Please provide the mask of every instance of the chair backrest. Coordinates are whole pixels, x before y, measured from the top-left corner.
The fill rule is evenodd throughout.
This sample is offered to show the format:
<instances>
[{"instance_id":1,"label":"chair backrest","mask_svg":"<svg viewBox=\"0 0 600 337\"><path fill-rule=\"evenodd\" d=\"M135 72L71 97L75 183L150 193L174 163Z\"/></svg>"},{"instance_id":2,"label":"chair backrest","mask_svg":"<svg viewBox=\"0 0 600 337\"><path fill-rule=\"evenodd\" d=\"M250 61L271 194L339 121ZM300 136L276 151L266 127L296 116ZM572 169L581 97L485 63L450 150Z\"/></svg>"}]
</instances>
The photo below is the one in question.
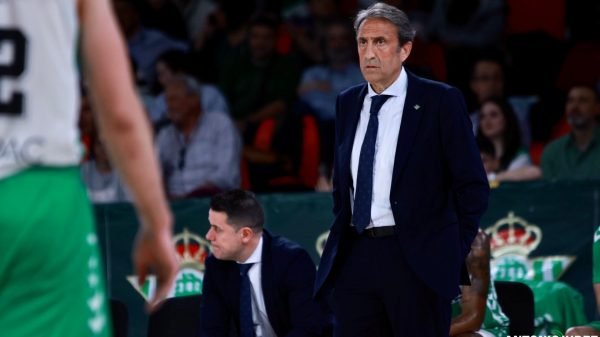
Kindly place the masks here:
<instances>
[{"instance_id":1,"label":"chair backrest","mask_svg":"<svg viewBox=\"0 0 600 337\"><path fill-rule=\"evenodd\" d=\"M412 66L417 68L415 70L420 69L430 73L429 75L433 76L435 80L443 81L447 81L447 73L445 53L443 45L437 42L426 42L420 39L416 38L413 43L413 48L411 52L411 56L407 59L406 63L409 67Z\"/></svg>"},{"instance_id":2,"label":"chair backrest","mask_svg":"<svg viewBox=\"0 0 600 337\"><path fill-rule=\"evenodd\" d=\"M518 282L499 281L495 281L494 284L501 309L510 320L509 331L509 335L530 335L534 333L534 303L533 292L526 284Z\"/></svg>"},{"instance_id":3,"label":"chair backrest","mask_svg":"<svg viewBox=\"0 0 600 337\"><path fill-rule=\"evenodd\" d=\"M565 0L508 0L507 2L509 9L507 20L507 25L506 29L509 34L517 34L535 31L542 31L557 39L561 40L565 38Z\"/></svg>"},{"instance_id":4,"label":"chair backrest","mask_svg":"<svg viewBox=\"0 0 600 337\"><path fill-rule=\"evenodd\" d=\"M128 311L126 305L122 301L112 298L110 300L110 307L112 323L113 333L113 337L127 337L128 331Z\"/></svg>"},{"instance_id":5,"label":"chair backrest","mask_svg":"<svg viewBox=\"0 0 600 337\"><path fill-rule=\"evenodd\" d=\"M148 327L148 337L179 337L183 336L190 337L200 337L200 317L201 295L193 295L191 296L177 297L167 299L156 312L150 315Z\"/></svg>"},{"instance_id":6,"label":"chair backrest","mask_svg":"<svg viewBox=\"0 0 600 337\"><path fill-rule=\"evenodd\" d=\"M271 119L266 119L261 122L258 128L253 144L258 150L267 151L271 149L271 146L274 135L277 122L274 118L269 118Z\"/></svg>"},{"instance_id":7,"label":"chair backrest","mask_svg":"<svg viewBox=\"0 0 600 337\"><path fill-rule=\"evenodd\" d=\"M302 129L301 151L299 155L301 156L300 163L297 176L291 176L275 177L269 181L269 186L274 187L293 186L311 189L316 185L319 173L320 155L320 144L319 133L317 123L314 117L310 115L305 115L301 117ZM254 147L260 150L267 151L271 149L274 135L277 126L275 119L266 119L260 124L253 143Z\"/></svg>"},{"instance_id":8,"label":"chair backrest","mask_svg":"<svg viewBox=\"0 0 600 337\"><path fill-rule=\"evenodd\" d=\"M556 87L566 92L574 85L584 85L594 86L600 79L600 65L598 61L600 57L600 43L595 41L583 41L577 43L571 47L566 56L561 67L557 80Z\"/></svg>"},{"instance_id":9,"label":"chair backrest","mask_svg":"<svg viewBox=\"0 0 600 337\"><path fill-rule=\"evenodd\" d=\"M302 157L299 173L302 184L307 187L312 188L316 185L319 173L320 153L320 142L318 129L316 121L314 117L309 115L305 115L302 120L303 124Z\"/></svg>"}]
</instances>

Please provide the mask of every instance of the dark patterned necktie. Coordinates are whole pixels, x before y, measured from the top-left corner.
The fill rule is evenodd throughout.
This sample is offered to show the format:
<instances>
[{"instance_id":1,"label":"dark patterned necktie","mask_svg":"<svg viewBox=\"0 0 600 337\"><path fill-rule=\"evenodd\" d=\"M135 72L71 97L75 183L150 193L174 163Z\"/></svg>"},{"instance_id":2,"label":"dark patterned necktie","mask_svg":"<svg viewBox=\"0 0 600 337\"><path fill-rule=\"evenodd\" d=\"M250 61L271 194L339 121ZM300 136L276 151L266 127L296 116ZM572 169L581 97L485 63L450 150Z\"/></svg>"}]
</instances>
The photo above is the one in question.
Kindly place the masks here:
<instances>
[{"instance_id":1,"label":"dark patterned necktie","mask_svg":"<svg viewBox=\"0 0 600 337\"><path fill-rule=\"evenodd\" d=\"M248 264L239 264L240 276L241 281L240 284L240 337L255 337L254 325L252 312L252 308L251 283L248 274L249 269L254 265L250 263Z\"/></svg>"},{"instance_id":2,"label":"dark patterned necktie","mask_svg":"<svg viewBox=\"0 0 600 337\"><path fill-rule=\"evenodd\" d=\"M365 136L361 148L358 167L354 204L353 215L353 223L358 233L362 233L371 221L371 206L373 191L373 170L375 150L375 146L377 138L378 126L378 112L387 99L393 96L387 95L378 95L371 98L370 116Z\"/></svg>"}]
</instances>

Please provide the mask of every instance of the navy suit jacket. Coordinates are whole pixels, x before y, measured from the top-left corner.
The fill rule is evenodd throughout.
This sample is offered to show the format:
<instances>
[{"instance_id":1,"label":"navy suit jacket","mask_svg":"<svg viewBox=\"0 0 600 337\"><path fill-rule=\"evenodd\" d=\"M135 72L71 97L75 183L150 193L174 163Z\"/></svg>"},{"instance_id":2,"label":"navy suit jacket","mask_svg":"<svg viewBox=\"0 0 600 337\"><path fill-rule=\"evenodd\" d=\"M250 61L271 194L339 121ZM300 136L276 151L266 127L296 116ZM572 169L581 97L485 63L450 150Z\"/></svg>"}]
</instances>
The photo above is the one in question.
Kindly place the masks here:
<instances>
[{"instance_id":1,"label":"navy suit jacket","mask_svg":"<svg viewBox=\"0 0 600 337\"><path fill-rule=\"evenodd\" d=\"M278 337L294 337L323 336L330 328L331 318L323 307L317 305L312 298L312 293L316 270L314 263L306 251L299 245L279 236L273 236L264 229L263 234L263 248L261 262L262 291L269 320ZM240 279L238 266L236 262L218 260L212 255L206 259L206 269L203 281L203 287L201 317L202 324L201 329L203 337L228 337L231 333L235 336L239 335L240 289Z\"/></svg>"},{"instance_id":2,"label":"navy suit jacket","mask_svg":"<svg viewBox=\"0 0 600 337\"><path fill-rule=\"evenodd\" d=\"M464 262L478 229L480 218L487 207L489 188L462 94L457 89L442 83L421 78L407 72L408 83L406 97L396 151L389 199L397 230L397 238L407 262L417 276L441 297L451 299L458 293L459 280L468 285L468 277ZM352 215L350 193L352 182L350 165L352 149L356 130L367 89L367 83L346 89L338 96L336 106L336 134L333 185L333 205L334 219L318 270L315 291L317 298L329 293L334 286L338 264L347 253L347 245Z\"/></svg>"}]
</instances>

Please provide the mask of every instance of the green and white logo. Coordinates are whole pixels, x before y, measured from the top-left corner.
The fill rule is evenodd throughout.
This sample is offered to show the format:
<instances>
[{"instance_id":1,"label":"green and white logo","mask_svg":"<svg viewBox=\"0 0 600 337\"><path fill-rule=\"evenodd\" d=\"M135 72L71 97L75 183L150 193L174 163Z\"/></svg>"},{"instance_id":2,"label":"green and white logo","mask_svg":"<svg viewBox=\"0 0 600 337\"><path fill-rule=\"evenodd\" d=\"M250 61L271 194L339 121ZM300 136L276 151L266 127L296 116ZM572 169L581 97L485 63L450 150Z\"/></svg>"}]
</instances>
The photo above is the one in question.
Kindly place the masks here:
<instances>
[{"instance_id":1,"label":"green and white logo","mask_svg":"<svg viewBox=\"0 0 600 337\"><path fill-rule=\"evenodd\" d=\"M554 281L559 279L575 260L574 256L559 255L529 258L530 253L538 247L542 240L542 231L538 226L529 223L521 217L515 216L514 212L509 212L507 217L501 219L484 231L491 237L491 251L492 255L491 268L492 278L496 280L517 281L521 280Z\"/></svg>"},{"instance_id":2,"label":"green and white logo","mask_svg":"<svg viewBox=\"0 0 600 337\"><path fill-rule=\"evenodd\" d=\"M166 298L187 296L201 294L202 290L202 283L204 275L205 266L204 262L210 251L210 243L201 237L185 228L182 232L174 236L173 240L174 246L178 254L180 269L176 278L174 285ZM156 277L152 274L145 280L144 284L139 285L136 275L126 277L128 281L133 287L146 301L154 296L156 289Z\"/></svg>"}]
</instances>

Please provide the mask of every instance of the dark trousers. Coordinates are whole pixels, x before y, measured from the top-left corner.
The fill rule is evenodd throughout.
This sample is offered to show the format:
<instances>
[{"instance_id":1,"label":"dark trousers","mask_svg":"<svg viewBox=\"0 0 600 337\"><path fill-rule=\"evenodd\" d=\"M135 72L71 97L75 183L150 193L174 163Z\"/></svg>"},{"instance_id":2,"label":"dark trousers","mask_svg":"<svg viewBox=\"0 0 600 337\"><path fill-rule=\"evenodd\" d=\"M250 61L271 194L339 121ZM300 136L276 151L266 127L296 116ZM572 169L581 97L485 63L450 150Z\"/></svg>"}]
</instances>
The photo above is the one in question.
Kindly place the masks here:
<instances>
[{"instance_id":1,"label":"dark trousers","mask_svg":"<svg viewBox=\"0 0 600 337\"><path fill-rule=\"evenodd\" d=\"M450 301L440 298L419 279L415 275L407 264L403 256L398 238L394 236L371 238L354 234L345 258L341 263L333 292L332 305L335 317L334 337L448 337L451 311Z\"/></svg>"}]
</instances>

